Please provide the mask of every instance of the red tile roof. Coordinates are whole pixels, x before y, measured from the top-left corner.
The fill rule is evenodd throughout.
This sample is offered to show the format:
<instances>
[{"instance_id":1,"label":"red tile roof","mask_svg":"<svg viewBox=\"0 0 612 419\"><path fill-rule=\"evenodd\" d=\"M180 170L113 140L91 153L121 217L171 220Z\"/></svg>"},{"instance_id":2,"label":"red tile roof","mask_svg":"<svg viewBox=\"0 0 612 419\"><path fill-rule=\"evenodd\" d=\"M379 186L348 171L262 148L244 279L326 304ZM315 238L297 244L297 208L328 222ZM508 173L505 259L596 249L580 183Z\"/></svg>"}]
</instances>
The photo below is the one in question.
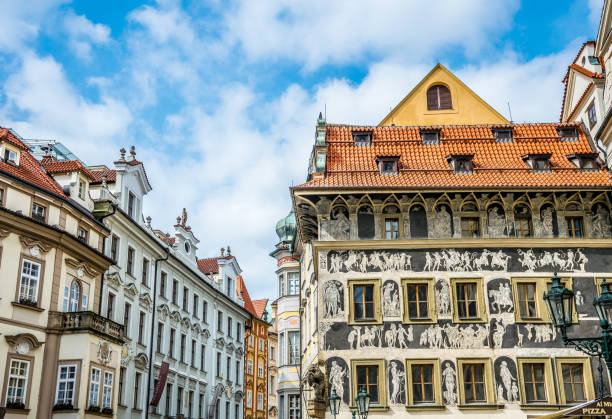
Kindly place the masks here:
<instances>
[{"instance_id":1,"label":"red tile roof","mask_svg":"<svg viewBox=\"0 0 612 419\"><path fill-rule=\"evenodd\" d=\"M207 258L203 259L198 259L197 263L199 270L205 274L218 273L219 271L219 267L218 263L217 258Z\"/></svg>"},{"instance_id":2,"label":"red tile roof","mask_svg":"<svg viewBox=\"0 0 612 419\"><path fill-rule=\"evenodd\" d=\"M29 150L29 147L24 143L9 129L0 127L0 140L2 140L6 141L19 148L23 150Z\"/></svg>"},{"instance_id":3,"label":"red tile roof","mask_svg":"<svg viewBox=\"0 0 612 419\"><path fill-rule=\"evenodd\" d=\"M506 143L496 142L491 129L494 125L453 125L434 127L440 129L440 145L423 145L418 127L372 127L328 124L327 128L326 141L328 148L325 178L315 178L293 189L361 188L436 189L491 188L602 187L612 186L610 174L606 171L581 172L565 157L570 154L594 152L579 124L548 123L544 124L512 124L514 141ZM534 173L521 158L525 155L551 153L551 173ZM455 174L445 158L450 155L466 155L473 155L473 174ZM399 173L395 175L381 175L374 159L380 156L399 156ZM561 141L556 128L565 126L576 127L579 133L579 140L575 142ZM357 147L353 145L352 131L372 131L372 145ZM421 127L428 130L433 127Z\"/></svg>"},{"instance_id":4,"label":"red tile roof","mask_svg":"<svg viewBox=\"0 0 612 419\"><path fill-rule=\"evenodd\" d=\"M268 299L260 299L256 300L253 300L252 303L257 314L257 317L261 319L262 317L263 319L263 314L267 305L268 301Z\"/></svg>"},{"instance_id":5,"label":"red tile roof","mask_svg":"<svg viewBox=\"0 0 612 419\"><path fill-rule=\"evenodd\" d=\"M603 79L606 77L602 74L593 72L577 64L573 64L569 66L568 71L571 69L575 70L584 75L588 77L599 79Z\"/></svg>"},{"instance_id":6,"label":"red tile roof","mask_svg":"<svg viewBox=\"0 0 612 419\"><path fill-rule=\"evenodd\" d=\"M108 183L112 183L116 182L116 170L109 169L107 168L103 168L105 169L95 170L90 170L91 174L92 174L93 178L92 184L101 184L102 182L102 178L106 173L106 182Z\"/></svg>"},{"instance_id":7,"label":"red tile roof","mask_svg":"<svg viewBox=\"0 0 612 419\"><path fill-rule=\"evenodd\" d=\"M259 318L257 312L254 307L247 289L243 279L241 275L237 275L236 280L237 278L236 285L236 290L238 294L244 301L244 308L255 317Z\"/></svg>"},{"instance_id":8,"label":"red tile roof","mask_svg":"<svg viewBox=\"0 0 612 419\"><path fill-rule=\"evenodd\" d=\"M81 172L92 180L94 180L93 174L84 166L77 160L73 160L59 161L54 157L46 156L42 158L41 164L44 168L49 174L56 174L67 173L77 171Z\"/></svg>"}]
</instances>

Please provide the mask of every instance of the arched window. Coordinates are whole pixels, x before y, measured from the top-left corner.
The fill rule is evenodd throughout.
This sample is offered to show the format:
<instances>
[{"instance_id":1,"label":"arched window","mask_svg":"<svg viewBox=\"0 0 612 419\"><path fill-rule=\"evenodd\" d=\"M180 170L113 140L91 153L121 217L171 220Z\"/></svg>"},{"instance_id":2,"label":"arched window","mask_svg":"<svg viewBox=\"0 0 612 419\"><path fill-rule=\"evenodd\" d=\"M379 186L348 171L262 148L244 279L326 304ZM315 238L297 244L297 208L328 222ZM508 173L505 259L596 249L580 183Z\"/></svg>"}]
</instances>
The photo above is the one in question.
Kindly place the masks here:
<instances>
[{"instance_id":1,"label":"arched window","mask_svg":"<svg viewBox=\"0 0 612 419\"><path fill-rule=\"evenodd\" d=\"M70 293L70 299L69 310L70 312L74 312L79 311L80 297L80 287L77 281L73 281L71 286Z\"/></svg>"},{"instance_id":2,"label":"arched window","mask_svg":"<svg viewBox=\"0 0 612 419\"><path fill-rule=\"evenodd\" d=\"M416 238L424 238L428 237L427 222L427 216L424 208L420 205L415 205L410 208L409 219L410 217L410 229L411 237Z\"/></svg>"},{"instance_id":3,"label":"arched window","mask_svg":"<svg viewBox=\"0 0 612 419\"><path fill-rule=\"evenodd\" d=\"M428 110L441 110L452 109L452 103L450 91L446 86L440 85L436 85L429 88L427 92L427 106Z\"/></svg>"}]
</instances>

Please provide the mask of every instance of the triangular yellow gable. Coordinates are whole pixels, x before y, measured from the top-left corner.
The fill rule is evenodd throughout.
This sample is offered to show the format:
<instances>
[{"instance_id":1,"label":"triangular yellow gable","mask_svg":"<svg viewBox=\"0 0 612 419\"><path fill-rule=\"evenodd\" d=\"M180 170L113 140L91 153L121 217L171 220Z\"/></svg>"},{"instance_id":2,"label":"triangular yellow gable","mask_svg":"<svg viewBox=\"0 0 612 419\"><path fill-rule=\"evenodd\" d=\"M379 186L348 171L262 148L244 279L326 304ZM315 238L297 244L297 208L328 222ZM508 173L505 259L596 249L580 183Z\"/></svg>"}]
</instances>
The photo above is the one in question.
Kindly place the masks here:
<instances>
[{"instance_id":1,"label":"triangular yellow gable","mask_svg":"<svg viewBox=\"0 0 612 419\"><path fill-rule=\"evenodd\" d=\"M437 64L403 100L380 122L379 126L412 126L445 125L480 124L508 124L508 120L500 114L483 100L452 73L441 64ZM426 92L432 85L442 84L449 88L451 93L452 109L431 111L427 109Z\"/></svg>"}]
</instances>

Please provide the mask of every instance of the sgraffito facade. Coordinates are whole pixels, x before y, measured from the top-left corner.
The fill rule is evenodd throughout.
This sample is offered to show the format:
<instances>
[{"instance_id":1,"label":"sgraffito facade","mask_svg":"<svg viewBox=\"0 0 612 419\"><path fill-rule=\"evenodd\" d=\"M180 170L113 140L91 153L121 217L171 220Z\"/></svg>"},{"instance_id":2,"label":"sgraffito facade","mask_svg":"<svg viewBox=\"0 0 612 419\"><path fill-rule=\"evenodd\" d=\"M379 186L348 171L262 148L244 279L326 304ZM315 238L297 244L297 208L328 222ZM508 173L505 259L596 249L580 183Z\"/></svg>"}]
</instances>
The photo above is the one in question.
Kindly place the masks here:
<instances>
[{"instance_id":1,"label":"sgraffito facade","mask_svg":"<svg viewBox=\"0 0 612 419\"><path fill-rule=\"evenodd\" d=\"M581 336L598 335L599 322L592 304L602 278L611 274L610 178L578 124L523 124L455 126L375 127L332 125L319 118L308 181L292 189L299 234L308 258L302 261L302 270L313 269L313 277L302 284L301 297L305 325L313 315L318 317L316 338L306 339L301 371L315 371L309 379L317 395L317 364L325 375L325 395L334 389L342 400L339 418L350 418L358 388L364 387L371 397L371 414L408 416L425 412L432 417L487 415L523 417L548 413L596 397L600 384L599 361L563 345L559 334L552 326L542 297L556 271L566 287L576 292L576 324ZM437 105L452 102L436 89ZM583 164L578 156L592 157L593 166ZM438 86L436 79L427 79L428 90ZM603 383L607 389L609 381L604 371Z\"/></svg>"}]
</instances>

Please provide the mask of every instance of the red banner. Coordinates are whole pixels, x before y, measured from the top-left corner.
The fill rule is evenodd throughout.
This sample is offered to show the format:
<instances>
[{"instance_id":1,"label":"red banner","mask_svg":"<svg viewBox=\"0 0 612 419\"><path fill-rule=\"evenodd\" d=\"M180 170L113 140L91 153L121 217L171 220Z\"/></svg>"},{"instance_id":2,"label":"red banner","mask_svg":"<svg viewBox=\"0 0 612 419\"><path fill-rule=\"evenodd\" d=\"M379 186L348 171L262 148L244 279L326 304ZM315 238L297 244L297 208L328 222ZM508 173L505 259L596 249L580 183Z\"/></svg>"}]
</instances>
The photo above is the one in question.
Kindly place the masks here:
<instances>
[{"instance_id":1,"label":"red banner","mask_svg":"<svg viewBox=\"0 0 612 419\"><path fill-rule=\"evenodd\" d=\"M158 404L164 390L166 382L169 369L169 364L166 362L162 362L158 379L156 387L155 386L153 397L150 403L151 406L156 407Z\"/></svg>"}]
</instances>

